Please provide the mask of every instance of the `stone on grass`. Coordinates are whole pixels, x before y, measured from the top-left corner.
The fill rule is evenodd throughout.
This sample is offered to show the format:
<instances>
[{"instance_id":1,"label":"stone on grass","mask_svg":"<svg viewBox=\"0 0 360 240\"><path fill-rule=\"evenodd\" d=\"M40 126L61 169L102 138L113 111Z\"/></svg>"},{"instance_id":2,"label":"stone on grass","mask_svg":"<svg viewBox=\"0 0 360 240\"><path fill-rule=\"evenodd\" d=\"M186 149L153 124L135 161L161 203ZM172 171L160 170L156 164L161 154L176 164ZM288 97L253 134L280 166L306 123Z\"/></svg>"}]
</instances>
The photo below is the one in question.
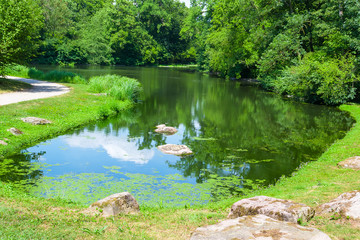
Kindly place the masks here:
<instances>
[{"instance_id":1,"label":"stone on grass","mask_svg":"<svg viewBox=\"0 0 360 240\"><path fill-rule=\"evenodd\" d=\"M299 220L304 221L308 221L314 216L315 212L312 208L307 206L304 204L297 203L287 200L273 198L265 196L258 196L250 198L243 199L233 204L228 218L235 218L247 215L253 215L262 214L273 218L282 221L297 223Z\"/></svg>"},{"instance_id":2,"label":"stone on grass","mask_svg":"<svg viewBox=\"0 0 360 240\"><path fill-rule=\"evenodd\" d=\"M8 143L4 142L6 141L0 140L0 145L8 145Z\"/></svg>"},{"instance_id":3,"label":"stone on grass","mask_svg":"<svg viewBox=\"0 0 360 240\"><path fill-rule=\"evenodd\" d=\"M22 121L28 123L30 123L34 125L43 125L53 123L50 121L45 119L34 117L27 117L25 118L21 118Z\"/></svg>"},{"instance_id":4,"label":"stone on grass","mask_svg":"<svg viewBox=\"0 0 360 240\"><path fill-rule=\"evenodd\" d=\"M156 126L155 132L164 134L168 135L172 135L176 133L177 131L177 129L173 127L167 126L165 124L161 124L161 125Z\"/></svg>"},{"instance_id":5,"label":"stone on grass","mask_svg":"<svg viewBox=\"0 0 360 240\"><path fill-rule=\"evenodd\" d=\"M162 145L157 147L160 151L167 154L171 154L175 155L180 156L190 155L194 153L185 145L167 144L166 145Z\"/></svg>"},{"instance_id":6,"label":"stone on grass","mask_svg":"<svg viewBox=\"0 0 360 240\"><path fill-rule=\"evenodd\" d=\"M343 168L349 168L353 169L360 170L360 156L354 156L356 157L352 157L347 159L343 161L338 163L339 166Z\"/></svg>"},{"instance_id":7,"label":"stone on grass","mask_svg":"<svg viewBox=\"0 0 360 240\"><path fill-rule=\"evenodd\" d=\"M248 240L252 239L263 240L332 240L326 234L314 228L304 227L294 223L280 221L263 215L257 215L253 216L246 216L233 219L227 219L217 224L204 227L197 228L195 232L192 233L190 240Z\"/></svg>"},{"instance_id":8,"label":"stone on grass","mask_svg":"<svg viewBox=\"0 0 360 240\"><path fill-rule=\"evenodd\" d=\"M317 214L321 215L322 214L327 214L325 213L333 214L335 213L345 217L349 217L353 219L360 219L360 191L358 190L359 191L354 191L345 193L341 195L335 199L327 203L320 205L317 209Z\"/></svg>"},{"instance_id":9,"label":"stone on grass","mask_svg":"<svg viewBox=\"0 0 360 240\"><path fill-rule=\"evenodd\" d=\"M101 215L105 217L117 215L121 213L128 214L136 213L139 212L139 206L136 200L130 193L126 192L121 192L123 193L117 193L109 196L94 203L90 206L90 209L95 211L98 210Z\"/></svg>"},{"instance_id":10,"label":"stone on grass","mask_svg":"<svg viewBox=\"0 0 360 240\"><path fill-rule=\"evenodd\" d=\"M20 130L15 128L11 128L6 131L8 131L14 135L16 136L21 135L24 133Z\"/></svg>"}]
</instances>

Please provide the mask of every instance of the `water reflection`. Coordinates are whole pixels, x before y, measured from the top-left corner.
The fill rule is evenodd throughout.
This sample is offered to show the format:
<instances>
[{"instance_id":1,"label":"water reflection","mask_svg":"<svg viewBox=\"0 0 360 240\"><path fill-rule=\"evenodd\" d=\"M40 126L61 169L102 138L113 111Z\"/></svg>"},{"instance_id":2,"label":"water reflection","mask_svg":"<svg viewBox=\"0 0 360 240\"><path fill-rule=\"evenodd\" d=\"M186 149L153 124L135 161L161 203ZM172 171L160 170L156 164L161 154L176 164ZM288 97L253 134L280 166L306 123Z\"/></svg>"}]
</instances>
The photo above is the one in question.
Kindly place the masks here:
<instances>
[{"instance_id":1,"label":"water reflection","mask_svg":"<svg viewBox=\"0 0 360 240\"><path fill-rule=\"evenodd\" d=\"M32 191L37 194L51 197L59 196L89 201L123 190L132 192L141 202L168 201L177 204L185 202L198 203L239 194L257 184L272 184L283 175L288 176L302 163L314 160L332 143L343 136L353 123L349 115L335 108L290 102L272 94L260 90L255 87L244 86L236 82L226 82L203 75L166 69L150 68L110 68L71 69L84 75L117 74L138 78L142 83L144 90L143 99L135 108L116 117L75 131L24 151L34 154L45 153L42 157L48 166L36 176L25 175L36 180L37 186ZM185 144L192 149L195 155L182 158L161 153L155 148L166 143ZM154 126L165 123L179 129L178 133L172 136L165 136L154 132ZM34 160L25 157L22 161L14 161L14 166ZM16 181L23 178L10 175L9 181Z\"/></svg>"}]
</instances>

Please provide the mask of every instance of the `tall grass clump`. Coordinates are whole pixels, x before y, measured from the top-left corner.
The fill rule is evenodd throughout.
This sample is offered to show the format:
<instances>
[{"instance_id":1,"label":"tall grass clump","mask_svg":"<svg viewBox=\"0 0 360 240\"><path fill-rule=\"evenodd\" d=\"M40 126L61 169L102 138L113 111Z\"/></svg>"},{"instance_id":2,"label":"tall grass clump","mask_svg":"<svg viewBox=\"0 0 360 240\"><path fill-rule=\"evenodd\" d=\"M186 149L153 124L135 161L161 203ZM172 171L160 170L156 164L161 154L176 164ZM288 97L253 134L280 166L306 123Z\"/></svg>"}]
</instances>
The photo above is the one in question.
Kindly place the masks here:
<instances>
[{"instance_id":1,"label":"tall grass clump","mask_svg":"<svg viewBox=\"0 0 360 240\"><path fill-rule=\"evenodd\" d=\"M119 100L127 100L136 101L138 98L142 90L141 85L136 79L115 75L108 75L104 76L100 76L92 77L89 82L89 91L95 93L106 93L111 96Z\"/></svg>"},{"instance_id":2,"label":"tall grass clump","mask_svg":"<svg viewBox=\"0 0 360 240\"><path fill-rule=\"evenodd\" d=\"M75 73L71 72L60 71L56 70L45 73L35 68L30 68L25 66L19 65L9 65L5 70L6 75L14 76L18 77L31 78L39 80L43 80L55 82L66 83L83 84L87 83L86 79L79 75Z\"/></svg>"}]
</instances>

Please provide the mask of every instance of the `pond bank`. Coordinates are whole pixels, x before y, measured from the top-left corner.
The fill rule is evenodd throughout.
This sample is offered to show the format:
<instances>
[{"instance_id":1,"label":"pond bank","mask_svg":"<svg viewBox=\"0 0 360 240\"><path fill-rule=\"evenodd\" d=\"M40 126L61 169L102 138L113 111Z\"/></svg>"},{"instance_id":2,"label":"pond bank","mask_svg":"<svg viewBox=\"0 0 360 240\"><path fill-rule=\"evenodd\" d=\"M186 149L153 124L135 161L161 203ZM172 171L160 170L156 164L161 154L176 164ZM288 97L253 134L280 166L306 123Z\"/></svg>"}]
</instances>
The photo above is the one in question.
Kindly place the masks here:
<instances>
[{"instance_id":1,"label":"pond bank","mask_svg":"<svg viewBox=\"0 0 360 240\"><path fill-rule=\"evenodd\" d=\"M188 206L181 208L170 208L141 206L141 215L129 216L122 215L108 220L96 216L90 217L85 216L80 213L84 206L58 199L46 199L36 198L20 192L15 189L9 184L0 183L0 225L7 226L6 230L0 230L0 238L65 238L85 238L91 236L107 239L121 238L126 239L187 239L196 227L215 223L220 219L225 219L230 206L241 198L234 198L223 201L202 206ZM2 107L0 136L8 139L9 146L0 146L0 155L5 156L9 153L14 152L47 138L61 134L70 129L105 117L131 107L131 102L120 102L105 96L99 96L89 95L86 91L86 86L66 84L73 89L70 94L60 97L39 100ZM357 140L360 133L360 126L356 123L345 137L332 145L319 159L304 166L290 178L284 178L274 186L256 191L245 197L264 195L291 200L313 206L329 201L344 192L359 189L360 183L357 171L346 169L339 169L335 164L351 156L360 155L360 145ZM354 223L349 220L339 218L334 220L317 217L308 224L325 232L334 239L356 239L358 228ZM43 126L35 126L23 123L20 119L31 115L51 120L54 124ZM358 123L360 120L360 105L341 105L341 109L350 112ZM11 127L20 128L25 134L17 137L13 136L5 130Z\"/></svg>"}]
</instances>

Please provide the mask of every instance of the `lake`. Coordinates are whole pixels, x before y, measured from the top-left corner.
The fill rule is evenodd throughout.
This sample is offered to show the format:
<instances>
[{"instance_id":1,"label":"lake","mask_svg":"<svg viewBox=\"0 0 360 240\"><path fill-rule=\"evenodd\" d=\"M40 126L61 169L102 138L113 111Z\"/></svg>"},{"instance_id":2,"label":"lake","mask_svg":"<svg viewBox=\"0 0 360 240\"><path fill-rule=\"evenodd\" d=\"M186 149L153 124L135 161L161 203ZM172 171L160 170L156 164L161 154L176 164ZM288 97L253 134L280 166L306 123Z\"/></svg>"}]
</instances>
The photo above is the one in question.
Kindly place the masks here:
<instances>
[{"instance_id":1,"label":"lake","mask_svg":"<svg viewBox=\"0 0 360 240\"><path fill-rule=\"evenodd\" d=\"M20 153L7 158L9 168L2 169L1 180L14 182L25 186L31 194L47 197L59 197L88 204L117 192L129 191L142 205L182 205L201 204L243 194L256 188L273 184L283 176L289 176L303 164L315 160L336 140L343 137L353 124L353 119L346 113L332 107L297 103L260 89L255 85L250 86L241 82L228 81L202 74L167 68L133 67L80 67L60 69L79 73L85 77L108 74L117 74L138 79L142 84L144 91L139 102L135 108L110 119L73 130L62 135L21 151ZM168 143L186 145L195 153L191 156L181 157L164 154L155 147ZM178 132L171 136L154 133L157 124L166 124L177 128ZM49 71L55 67L37 66L40 70ZM11 168L25 169L21 174L16 174Z\"/></svg>"}]
</instances>

